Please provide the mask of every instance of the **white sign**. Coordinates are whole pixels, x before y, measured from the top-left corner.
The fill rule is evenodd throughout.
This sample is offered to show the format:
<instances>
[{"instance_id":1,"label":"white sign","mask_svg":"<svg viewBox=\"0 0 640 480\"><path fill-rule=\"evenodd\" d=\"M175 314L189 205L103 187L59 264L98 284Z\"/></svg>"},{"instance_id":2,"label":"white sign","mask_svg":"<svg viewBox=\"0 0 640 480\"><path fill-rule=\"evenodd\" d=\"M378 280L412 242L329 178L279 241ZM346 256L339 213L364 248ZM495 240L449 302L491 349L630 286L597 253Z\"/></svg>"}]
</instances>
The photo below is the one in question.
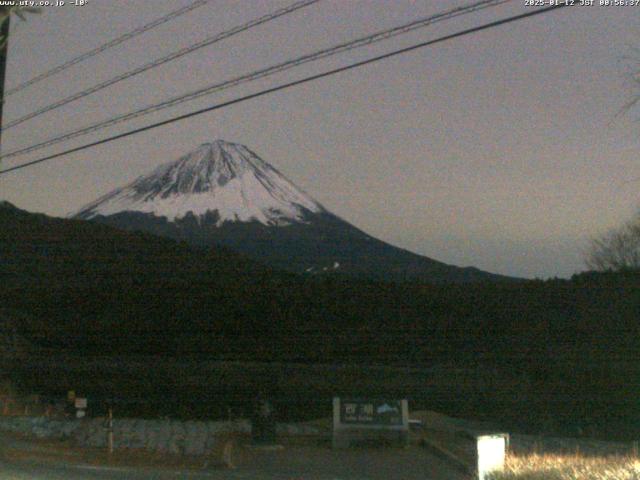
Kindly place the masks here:
<instances>
[{"instance_id":1,"label":"white sign","mask_svg":"<svg viewBox=\"0 0 640 480\"><path fill-rule=\"evenodd\" d=\"M502 434L498 435L485 435L477 437L478 471L478 476L479 480L485 480L490 472L496 471L500 471L504 469L505 458L507 445L507 435Z\"/></svg>"},{"instance_id":2,"label":"white sign","mask_svg":"<svg viewBox=\"0 0 640 480\"><path fill-rule=\"evenodd\" d=\"M87 407L87 398L77 397L75 399L75 408L78 409L86 409Z\"/></svg>"}]
</instances>

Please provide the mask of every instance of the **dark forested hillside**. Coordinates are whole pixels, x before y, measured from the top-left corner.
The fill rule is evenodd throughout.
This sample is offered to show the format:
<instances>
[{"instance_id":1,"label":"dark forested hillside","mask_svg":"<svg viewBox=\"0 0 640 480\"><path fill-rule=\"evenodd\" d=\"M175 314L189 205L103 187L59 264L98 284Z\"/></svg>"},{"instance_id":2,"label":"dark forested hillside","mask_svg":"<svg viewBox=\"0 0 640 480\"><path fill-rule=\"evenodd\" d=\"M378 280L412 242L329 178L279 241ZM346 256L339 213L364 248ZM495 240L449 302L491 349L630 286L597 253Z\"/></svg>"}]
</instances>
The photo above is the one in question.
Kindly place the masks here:
<instances>
[{"instance_id":1,"label":"dark forested hillside","mask_svg":"<svg viewBox=\"0 0 640 480\"><path fill-rule=\"evenodd\" d=\"M3 310L19 316L18 330L40 353L14 371L29 388L64 390L72 383L98 394L100 387L131 393L172 379L168 388L222 391L230 377L206 373L213 362L258 362L305 365L361 365L363 376L339 377L335 366L311 370L300 378L292 371L273 373L279 391L295 391L300 400L352 389L402 392L418 404L464 414L496 418L533 429L567 429L579 425L608 436L632 436L640 422L640 408L635 400L640 394L640 275L634 272L581 274L573 279L443 286L360 282L338 277L302 277L276 271L222 249L200 249L149 235L119 231L106 226L80 221L55 219L27 213L5 204L0 210L0 294ZM139 373L124 375L125 368L77 373L69 364L55 359L74 357L88 363L117 358L121 365L139 366ZM158 359L187 362L188 377L161 366ZM393 367L393 374L372 375L372 364ZM266 376L263 371L245 379L247 390Z\"/></svg>"}]
</instances>

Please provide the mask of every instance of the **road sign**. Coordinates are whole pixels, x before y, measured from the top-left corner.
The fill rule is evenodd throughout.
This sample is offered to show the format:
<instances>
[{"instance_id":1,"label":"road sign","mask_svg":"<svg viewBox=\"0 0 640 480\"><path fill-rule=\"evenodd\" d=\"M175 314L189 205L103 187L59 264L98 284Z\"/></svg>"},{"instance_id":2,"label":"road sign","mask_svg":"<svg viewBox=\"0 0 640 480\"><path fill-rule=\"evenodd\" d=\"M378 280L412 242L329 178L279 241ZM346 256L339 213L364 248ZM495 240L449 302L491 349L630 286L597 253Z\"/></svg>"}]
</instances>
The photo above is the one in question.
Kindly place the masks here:
<instances>
[{"instance_id":1,"label":"road sign","mask_svg":"<svg viewBox=\"0 0 640 480\"><path fill-rule=\"evenodd\" d=\"M387 401L383 400L379 401L371 400L350 400L346 399L341 401L340 408L340 420L342 424L353 425L393 425L400 426L403 424L402 411L402 401L394 400Z\"/></svg>"},{"instance_id":2,"label":"road sign","mask_svg":"<svg viewBox=\"0 0 640 480\"><path fill-rule=\"evenodd\" d=\"M398 442L404 445L408 442L409 423L408 404L407 400L387 399L343 399L335 397L333 401L334 420L333 425L333 442L334 448L346 447L355 442L378 440Z\"/></svg>"}]
</instances>

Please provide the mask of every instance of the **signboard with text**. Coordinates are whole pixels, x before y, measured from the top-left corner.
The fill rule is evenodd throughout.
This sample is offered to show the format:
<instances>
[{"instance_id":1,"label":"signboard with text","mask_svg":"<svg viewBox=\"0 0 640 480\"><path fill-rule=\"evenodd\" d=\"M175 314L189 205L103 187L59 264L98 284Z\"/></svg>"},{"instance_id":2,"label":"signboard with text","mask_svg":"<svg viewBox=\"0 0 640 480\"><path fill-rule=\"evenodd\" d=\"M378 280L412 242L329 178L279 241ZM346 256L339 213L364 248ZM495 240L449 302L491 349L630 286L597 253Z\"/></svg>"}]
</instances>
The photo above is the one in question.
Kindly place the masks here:
<instances>
[{"instance_id":1,"label":"signboard with text","mask_svg":"<svg viewBox=\"0 0 640 480\"><path fill-rule=\"evenodd\" d=\"M408 403L406 399L401 400L393 399L354 399L334 397L333 402L333 448L343 448L359 442L382 441L389 441L398 442L402 445L406 445L408 441L409 425Z\"/></svg>"},{"instance_id":2,"label":"signboard with text","mask_svg":"<svg viewBox=\"0 0 640 480\"><path fill-rule=\"evenodd\" d=\"M372 425L389 426L394 425L401 426L403 422L401 401L395 400L391 400L387 401L383 400L374 401L370 400L357 400L343 399L340 405L340 423L347 425Z\"/></svg>"}]
</instances>

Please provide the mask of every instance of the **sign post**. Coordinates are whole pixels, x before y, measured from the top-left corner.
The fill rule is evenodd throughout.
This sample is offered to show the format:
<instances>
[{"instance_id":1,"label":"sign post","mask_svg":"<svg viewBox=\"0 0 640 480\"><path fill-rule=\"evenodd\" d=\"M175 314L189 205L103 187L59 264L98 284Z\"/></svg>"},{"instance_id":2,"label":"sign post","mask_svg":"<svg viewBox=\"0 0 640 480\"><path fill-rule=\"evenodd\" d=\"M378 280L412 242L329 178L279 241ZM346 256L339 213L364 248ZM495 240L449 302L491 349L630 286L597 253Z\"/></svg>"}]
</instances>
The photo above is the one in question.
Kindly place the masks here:
<instances>
[{"instance_id":1,"label":"sign post","mask_svg":"<svg viewBox=\"0 0 640 480\"><path fill-rule=\"evenodd\" d=\"M403 446L408 444L409 423L408 400L378 400L344 399L335 396L333 400L333 448L346 448L353 442L373 441L378 440L392 441Z\"/></svg>"},{"instance_id":2,"label":"sign post","mask_svg":"<svg viewBox=\"0 0 640 480\"><path fill-rule=\"evenodd\" d=\"M87 403L87 399L83 397L78 397L76 396L74 401L74 405L76 410L76 418L84 418L86 415Z\"/></svg>"},{"instance_id":3,"label":"sign post","mask_svg":"<svg viewBox=\"0 0 640 480\"><path fill-rule=\"evenodd\" d=\"M113 426L113 412L110 406L108 410L107 425L107 436L108 450L109 454L113 454L114 447Z\"/></svg>"}]
</instances>

